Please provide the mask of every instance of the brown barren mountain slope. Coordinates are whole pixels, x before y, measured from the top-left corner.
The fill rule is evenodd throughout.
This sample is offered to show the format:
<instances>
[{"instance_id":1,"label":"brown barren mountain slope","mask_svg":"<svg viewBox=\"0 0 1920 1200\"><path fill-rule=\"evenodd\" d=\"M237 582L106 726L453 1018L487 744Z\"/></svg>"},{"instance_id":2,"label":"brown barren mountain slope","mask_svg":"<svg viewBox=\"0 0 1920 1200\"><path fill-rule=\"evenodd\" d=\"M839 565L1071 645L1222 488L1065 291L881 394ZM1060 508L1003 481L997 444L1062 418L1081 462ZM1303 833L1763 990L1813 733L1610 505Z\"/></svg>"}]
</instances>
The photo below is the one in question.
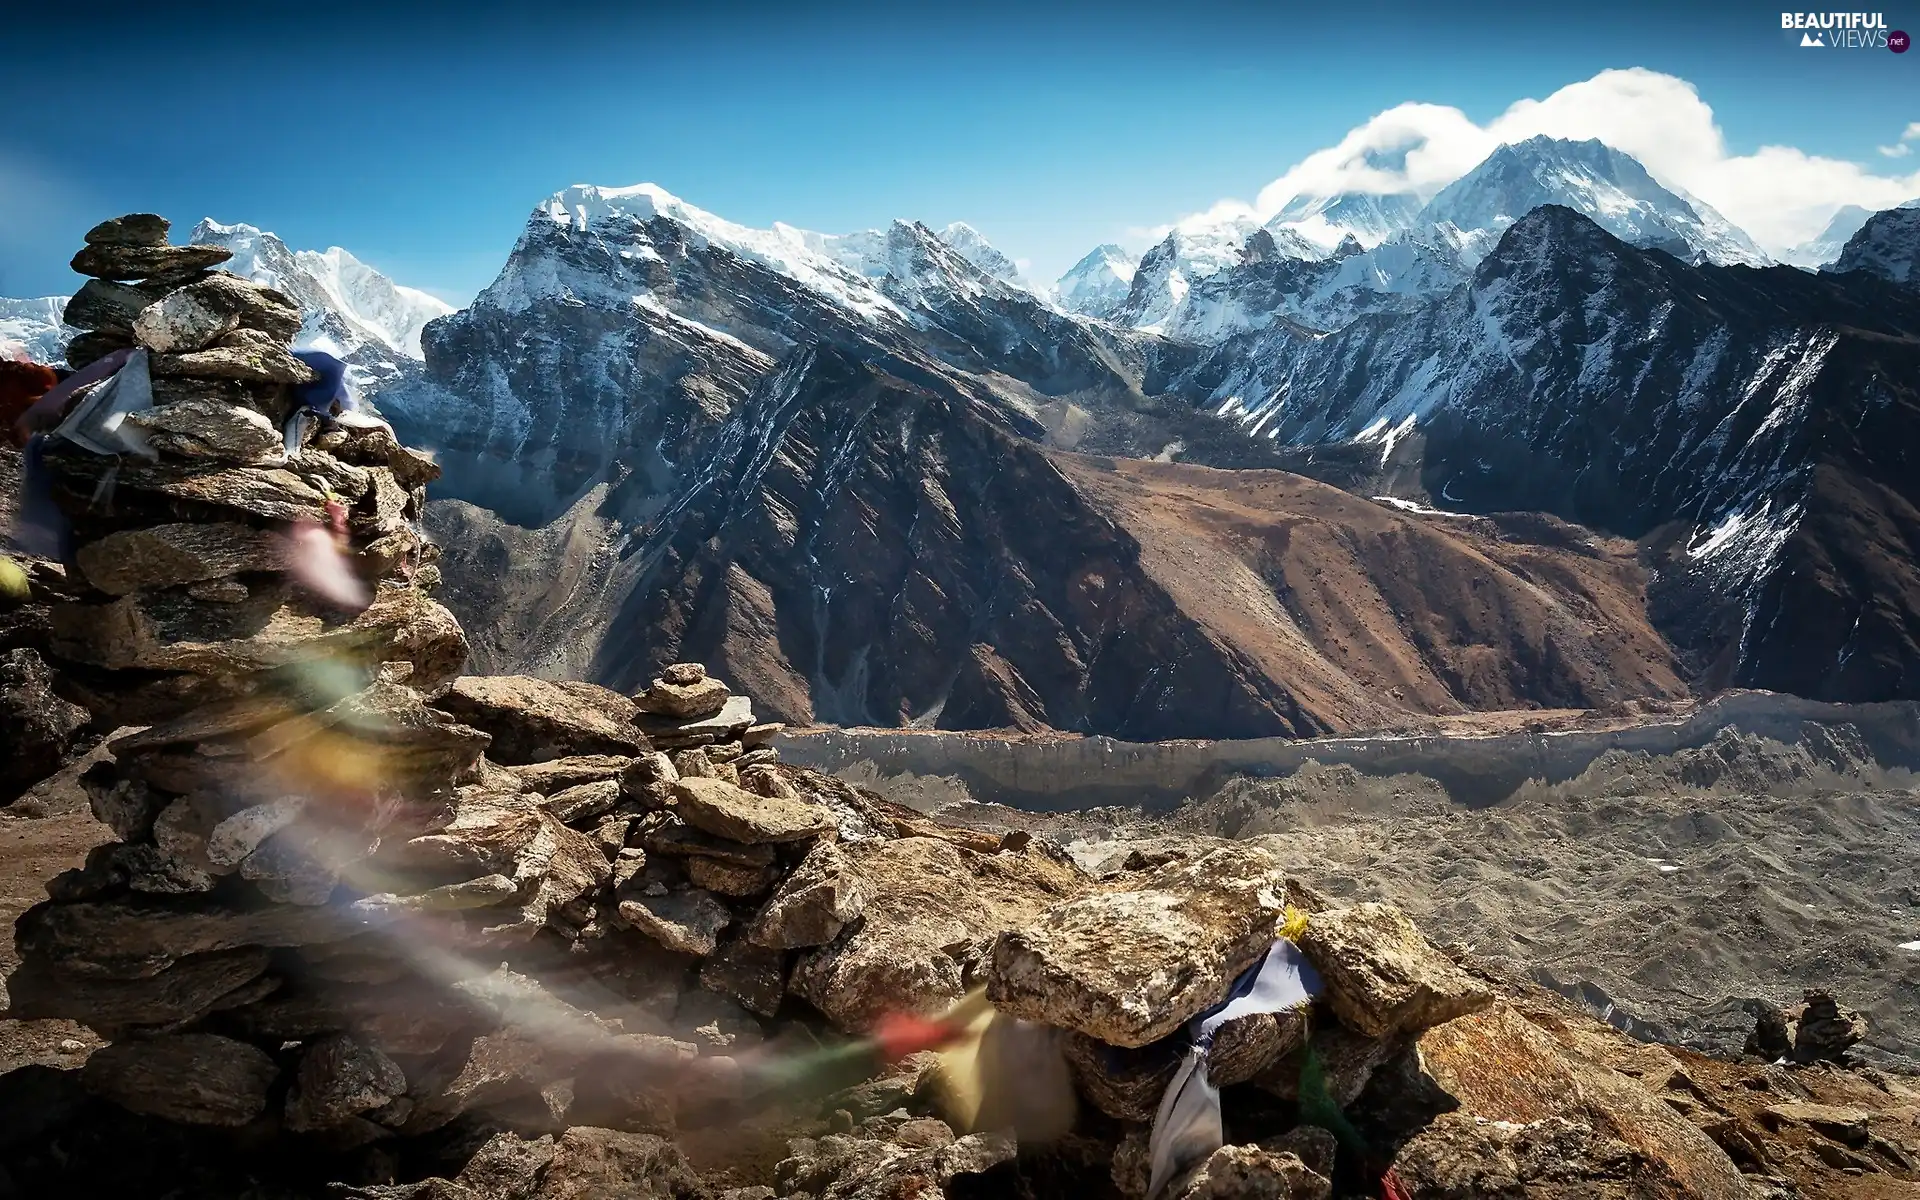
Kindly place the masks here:
<instances>
[{"instance_id":1,"label":"brown barren mountain slope","mask_svg":"<svg viewBox=\"0 0 1920 1200\"><path fill-rule=\"evenodd\" d=\"M1488 519L1408 512L1279 470L1225 471L1189 465L1053 454L1051 458L1076 488L1141 543L1141 567L1213 636L1287 684L1306 707L1340 731L1391 725L1400 713L1437 714L1530 708L1597 708L1632 697L1678 697L1685 694L1673 656L1645 618L1645 578L1629 541L1603 538L1548 517L1517 514Z\"/></svg>"}]
</instances>

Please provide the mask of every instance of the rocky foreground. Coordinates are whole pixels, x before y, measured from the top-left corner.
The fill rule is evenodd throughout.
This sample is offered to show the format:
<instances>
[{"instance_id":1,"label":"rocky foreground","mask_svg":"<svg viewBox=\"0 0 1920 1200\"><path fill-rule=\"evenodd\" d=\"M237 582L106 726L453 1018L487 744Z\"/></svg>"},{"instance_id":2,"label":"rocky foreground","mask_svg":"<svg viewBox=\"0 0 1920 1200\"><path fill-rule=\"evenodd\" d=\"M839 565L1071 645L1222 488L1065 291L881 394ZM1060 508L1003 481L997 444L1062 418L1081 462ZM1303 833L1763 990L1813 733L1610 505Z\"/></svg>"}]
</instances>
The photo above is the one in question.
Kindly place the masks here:
<instances>
[{"instance_id":1,"label":"rocky foreground","mask_svg":"<svg viewBox=\"0 0 1920 1200\"><path fill-rule=\"evenodd\" d=\"M852 1200L993 1196L1170 1198L1896 1195L1920 1177L1920 1098L1901 1080L1844 1065L1859 1022L1829 998L1768 1023L1753 1062L1736 1066L1641 1044L1433 945L1395 907L1332 903L1297 879L1284 848L1199 839L1131 855L1097 876L1045 837L950 827L777 757L750 701L696 663L673 663L636 693L522 677L465 676L461 627L431 596L438 575L413 526L435 467L378 421L298 407L311 372L286 352L286 304L165 242L165 222L127 218L96 229L75 265L110 283L85 353L142 346L154 383L143 454L54 446L46 456L73 541L63 563L37 562L9 627L35 666L30 699L78 706L87 727L117 730L78 780L107 836L17 921L8 1016L78 1022L105 1042L76 1069L31 1065L0 1077L0 1194L518 1198L609 1197ZM1202 1036L1196 1028L1283 944L1314 980L1310 1003L1239 1013ZM1219 1095L1219 1118L1188 1123L1182 1154L1166 1151L1164 1108L1198 1060Z\"/></svg>"}]
</instances>

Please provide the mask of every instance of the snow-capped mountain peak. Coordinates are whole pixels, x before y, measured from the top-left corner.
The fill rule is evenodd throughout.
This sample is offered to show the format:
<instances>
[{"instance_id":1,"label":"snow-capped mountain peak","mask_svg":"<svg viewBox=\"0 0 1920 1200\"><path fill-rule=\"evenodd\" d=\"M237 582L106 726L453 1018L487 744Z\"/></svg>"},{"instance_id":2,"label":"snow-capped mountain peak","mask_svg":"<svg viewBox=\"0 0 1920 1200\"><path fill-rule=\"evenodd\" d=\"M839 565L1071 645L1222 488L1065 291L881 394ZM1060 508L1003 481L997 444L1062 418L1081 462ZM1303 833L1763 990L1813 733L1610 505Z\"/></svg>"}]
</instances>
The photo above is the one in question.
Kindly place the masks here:
<instances>
[{"instance_id":1,"label":"snow-capped mountain peak","mask_svg":"<svg viewBox=\"0 0 1920 1200\"><path fill-rule=\"evenodd\" d=\"M22 351L33 361L51 363L60 361L71 332L61 323L67 297L42 297L25 299L0 299L0 359L16 351Z\"/></svg>"},{"instance_id":2,"label":"snow-capped mountain peak","mask_svg":"<svg viewBox=\"0 0 1920 1200\"><path fill-rule=\"evenodd\" d=\"M963 222L953 222L939 232L939 238L977 268L989 275L1024 288L1028 286L1016 263L995 247L977 230Z\"/></svg>"},{"instance_id":3,"label":"snow-capped mountain peak","mask_svg":"<svg viewBox=\"0 0 1920 1200\"><path fill-rule=\"evenodd\" d=\"M1902 207L1873 214L1847 242L1830 269L1835 273L1865 271L1900 284L1920 287L1920 208Z\"/></svg>"},{"instance_id":4,"label":"snow-capped mountain peak","mask_svg":"<svg viewBox=\"0 0 1920 1200\"><path fill-rule=\"evenodd\" d=\"M421 356L421 334L427 322L455 311L452 306L424 292L398 284L338 246L324 251L293 251L276 235L245 223L225 224L207 217L193 229L190 244L223 246L234 254L223 269L285 293L300 306L306 319L295 345L329 351L381 378L391 374L401 359L418 360Z\"/></svg>"},{"instance_id":5,"label":"snow-capped mountain peak","mask_svg":"<svg viewBox=\"0 0 1920 1200\"><path fill-rule=\"evenodd\" d=\"M1052 291L1055 302L1066 311L1092 317L1109 318L1125 303L1139 260L1117 245L1109 243L1097 247L1086 255L1055 282Z\"/></svg>"},{"instance_id":6,"label":"snow-capped mountain peak","mask_svg":"<svg viewBox=\"0 0 1920 1200\"><path fill-rule=\"evenodd\" d=\"M1631 244L1677 250L1682 256L1722 264L1766 265L1772 261L1750 238L1715 210L1659 184L1636 159L1595 139L1580 141L1537 136L1526 141L1501 145L1475 168L1439 192L1420 213L1420 220L1453 237L1465 262L1476 262L1490 250L1505 230L1534 209L1551 204L1569 207Z\"/></svg>"}]
</instances>

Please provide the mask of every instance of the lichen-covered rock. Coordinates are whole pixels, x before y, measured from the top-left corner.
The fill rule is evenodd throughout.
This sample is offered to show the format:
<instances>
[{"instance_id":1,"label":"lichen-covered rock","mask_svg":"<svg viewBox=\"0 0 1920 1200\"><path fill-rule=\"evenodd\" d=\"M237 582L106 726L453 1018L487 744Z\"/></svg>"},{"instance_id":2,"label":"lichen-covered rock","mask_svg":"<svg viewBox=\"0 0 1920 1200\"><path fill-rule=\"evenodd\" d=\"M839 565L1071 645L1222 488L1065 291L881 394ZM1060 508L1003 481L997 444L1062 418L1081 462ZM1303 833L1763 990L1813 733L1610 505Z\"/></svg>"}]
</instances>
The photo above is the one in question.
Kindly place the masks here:
<instances>
[{"instance_id":1,"label":"lichen-covered rock","mask_svg":"<svg viewBox=\"0 0 1920 1200\"><path fill-rule=\"evenodd\" d=\"M842 848L870 892L859 923L846 927L831 943L800 957L789 987L845 1030L865 1031L881 1014L935 1010L950 1004L966 992L962 958L949 950L966 948L1003 930L1026 926L1057 901L1079 893L1090 881L1071 864L1033 853L980 855L935 838L913 838L855 843Z\"/></svg>"},{"instance_id":2,"label":"lichen-covered rock","mask_svg":"<svg viewBox=\"0 0 1920 1200\"><path fill-rule=\"evenodd\" d=\"M1309 1169L1298 1157L1249 1145L1227 1145L1217 1150L1187 1179L1176 1183L1168 1192L1176 1200L1326 1200L1331 1193L1331 1181Z\"/></svg>"},{"instance_id":3,"label":"lichen-covered rock","mask_svg":"<svg viewBox=\"0 0 1920 1200\"><path fill-rule=\"evenodd\" d=\"M320 1130L339 1124L351 1117L381 1108L406 1092L407 1082L403 1071L378 1048L343 1032L319 1039L303 1050L293 1086L286 1099L287 1128L297 1131Z\"/></svg>"},{"instance_id":4,"label":"lichen-covered rock","mask_svg":"<svg viewBox=\"0 0 1920 1200\"><path fill-rule=\"evenodd\" d=\"M228 1126L244 1125L263 1113L278 1071L271 1057L253 1045L213 1034L181 1033L144 1040L118 1042L94 1051L82 1072L88 1090L129 1110L183 1123Z\"/></svg>"},{"instance_id":5,"label":"lichen-covered rock","mask_svg":"<svg viewBox=\"0 0 1920 1200\"><path fill-rule=\"evenodd\" d=\"M272 532L235 522L209 522L201 523L173 523L109 533L78 548L77 562L89 585L112 596L124 596L143 589L166 588L248 572L280 571L285 565L284 540Z\"/></svg>"},{"instance_id":6,"label":"lichen-covered rock","mask_svg":"<svg viewBox=\"0 0 1920 1200\"><path fill-rule=\"evenodd\" d=\"M717 779L683 777L673 788L676 813L690 825L716 836L747 844L783 844L817 837L833 828L832 816L824 807L804 800L785 800L759 796Z\"/></svg>"},{"instance_id":7,"label":"lichen-covered rock","mask_svg":"<svg viewBox=\"0 0 1920 1200\"><path fill-rule=\"evenodd\" d=\"M174 246L151 242L90 242L71 259L70 268L78 274L109 280L136 280L211 267L229 259L232 252L224 248L209 246Z\"/></svg>"},{"instance_id":8,"label":"lichen-covered rock","mask_svg":"<svg viewBox=\"0 0 1920 1200\"><path fill-rule=\"evenodd\" d=\"M746 934L750 942L776 951L826 945L863 912L870 894L866 880L855 870L844 852L833 842L818 841L757 913Z\"/></svg>"},{"instance_id":9,"label":"lichen-covered rock","mask_svg":"<svg viewBox=\"0 0 1920 1200\"><path fill-rule=\"evenodd\" d=\"M777 1013L786 990L787 974L784 953L756 945L744 938L736 937L703 963L699 973L699 981L702 987L732 999L748 1011L764 1017L772 1017Z\"/></svg>"},{"instance_id":10,"label":"lichen-covered rock","mask_svg":"<svg viewBox=\"0 0 1920 1200\"><path fill-rule=\"evenodd\" d=\"M283 463L286 458L282 433L263 413L215 399L185 399L173 404L130 413L125 419L148 431L148 443L163 455L228 462L244 465L266 465Z\"/></svg>"},{"instance_id":11,"label":"lichen-covered rock","mask_svg":"<svg viewBox=\"0 0 1920 1200\"><path fill-rule=\"evenodd\" d=\"M629 925L652 938L670 951L704 957L717 950L719 934L732 922L730 911L711 893L698 889L658 896L636 895L618 902L618 913Z\"/></svg>"},{"instance_id":12,"label":"lichen-covered rock","mask_svg":"<svg viewBox=\"0 0 1920 1200\"><path fill-rule=\"evenodd\" d=\"M1402 911L1375 902L1314 914L1298 943L1319 971L1327 988L1327 1001L1342 1023L1365 1036L1380 1038L1400 1032L1417 1032L1485 1007L1492 1000L1489 991L1431 945Z\"/></svg>"},{"instance_id":13,"label":"lichen-covered rock","mask_svg":"<svg viewBox=\"0 0 1920 1200\"><path fill-rule=\"evenodd\" d=\"M1115 887L1059 904L1022 929L1002 934L994 946L987 981L989 997L1002 1012L1081 1032L1115 1046L1143 1046L1175 1031L1191 1017L1223 1000L1234 979L1269 949L1284 902L1284 874L1273 856L1255 847L1228 846L1148 872L1124 877Z\"/></svg>"},{"instance_id":14,"label":"lichen-covered rock","mask_svg":"<svg viewBox=\"0 0 1920 1200\"><path fill-rule=\"evenodd\" d=\"M488 755L509 767L580 755L636 755L650 750L646 738L630 725L634 704L618 693L586 683L549 681L526 676L470 676L457 679L447 693L436 700L434 705L494 737Z\"/></svg>"},{"instance_id":15,"label":"lichen-covered rock","mask_svg":"<svg viewBox=\"0 0 1920 1200\"><path fill-rule=\"evenodd\" d=\"M694 719L709 717L721 712L731 694L730 690L722 681L706 677L702 668L701 678L682 684L662 678L655 680L652 686L636 698L640 711L671 718Z\"/></svg>"},{"instance_id":16,"label":"lichen-covered rock","mask_svg":"<svg viewBox=\"0 0 1920 1200\"><path fill-rule=\"evenodd\" d=\"M200 350L226 334L243 326L283 343L299 332L302 318L298 307L283 295L228 274L219 274L171 291L140 312L132 325L138 341L164 354Z\"/></svg>"},{"instance_id":17,"label":"lichen-covered rock","mask_svg":"<svg viewBox=\"0 0 1920 1200\"><path fill-rule=\"evenodd\" d=\"M615 1197L645 1197L649 1200L705 1200L707 1192L675 1144L657 1135L628 1133L584 1126L567 1129L560 1137L534 1200L611 1200Z\"/></svg>"},{"instance_id":18,"label":"lichen-covered rock","mask_svg":"<svg viewBox=\"0 0 1920 1200\"><path fill-rule=\"evenodd\" d=\"M150 359L149 372L157 378L200 378L229 379L252 383L310 383L314 377L312 369L293 355L284 344L268 335L255 330L235 328L217 338L209 348L176 354L156 354Z\"/></svg>"},{"instance_id":19,"label":"lichen-covered rock","mask_svg":"<svg viewBox=\"0 0 1920 1200\"><path fill-rule=\"evenodd\" d=\"M755 869L731 864L703 856L691 856L685 860L688 876L693 885L730 898L743 899L763 895L776 881L779 875L770 868Z\"/></svg>"},{"instance_id":20,"label":"lichen-covered rock","mask_svg":"<svg viewBox=\"0 0 1920 1200\"><path fill-rule=\"evenodd\" d=\"M168 219L157 214L147 213L131 213L102 221L89 229L82 239L86 245L113 245L144 246L165 245L170 227Z\"/></svg>"}]
</instances>

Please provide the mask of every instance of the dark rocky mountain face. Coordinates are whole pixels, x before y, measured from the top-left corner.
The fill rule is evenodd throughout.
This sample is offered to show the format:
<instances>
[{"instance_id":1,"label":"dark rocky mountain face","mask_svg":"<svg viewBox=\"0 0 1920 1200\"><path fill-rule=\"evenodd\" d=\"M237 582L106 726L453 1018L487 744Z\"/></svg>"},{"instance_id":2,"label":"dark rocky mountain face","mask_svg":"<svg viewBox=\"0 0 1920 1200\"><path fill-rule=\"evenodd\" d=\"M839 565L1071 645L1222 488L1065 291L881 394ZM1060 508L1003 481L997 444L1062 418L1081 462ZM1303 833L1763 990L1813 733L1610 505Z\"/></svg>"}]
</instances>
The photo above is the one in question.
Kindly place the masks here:
<instances>
[{"instance_id":1,"label":"dark rocky mountain face","mask_svg":"<svg viewBox=\"0 0 1920 1200\"><path fill-rule=\"evenodd\" d=\"M1911 468L1920 440L1912 381L1920 364L1920 307L1912 293L1869 275L1813 276L1797 270L1693 267L1661 252L1633 249L1567 209L1546 207L1515 225L1460 291L1412 315L1365 317L1327 338L1309 339L1279 328L1215 351L1236 363L1214 394L1232 417L1297 445L1352 441L1375 444L1445 505L1479 511L1531 508L1634 537L1654 537L1676 613L1709 681L1776 688L1841 700L1913 694L1908 678L1910 613L1920 613L1920 594L1895 579L1912 555L1887 551L1908 526ZM1808 630L1859 630L1849 650L1844 631L1826 645Z\"/></svg>"},{"instance_id":2,"label":"dark rocky mountain face","mask_svg":"<svg viewBox=\"0 0 1920 1200\"><path fill-rule=\"evenodd\" d=\"M734 251L664 213L561 220L537 211L501 275L468 309L428 326L424 377L381 393L381 403L405 432L436 449L447 468L447 494L482 505L517 523L537 526L554 519L596 483L637 473L635 520L688 483L684 467L778 360L800 345L825 345L902 370L977 376L1033 420L1037 437L1051 425L1080 436L1100 412L1142 407L1141 376L1151 366L1137 339L1103 333L1046 307L1030 294L982 272L922 225L895 222L866 264L872 277L828 263L832 276L816 287Z\"/></svg>"},{"instance_id":3,"label":"dark rocky mountain face","mask_svg":"<svg viewBox=\"0 0 1920 1200\"><path fill-rule=\"evenodd\" d=\"M551 665L623 688L645 681L662 663L697 654L785 720L956 728L1060 728L1131 738L1297 736L1396 724L1408 716L1541 704L1582 708L1684 691L1664 646L1641 616L1643 573L1617 550L1485 524L1412 516L1279 472L1230 473L1167 465L1140 475L1129 464L1044 450L991 394L930 375L913 381L827 346L797 350L742 403L710 441L690 487L638 529L607 517L634 507L622 491L643 486L636 475L539 534L490 524L476 509L442 506L431 517L445 550L452 605L492 635L475 636L476 659Z\"/></svg>"}]
</instances>

